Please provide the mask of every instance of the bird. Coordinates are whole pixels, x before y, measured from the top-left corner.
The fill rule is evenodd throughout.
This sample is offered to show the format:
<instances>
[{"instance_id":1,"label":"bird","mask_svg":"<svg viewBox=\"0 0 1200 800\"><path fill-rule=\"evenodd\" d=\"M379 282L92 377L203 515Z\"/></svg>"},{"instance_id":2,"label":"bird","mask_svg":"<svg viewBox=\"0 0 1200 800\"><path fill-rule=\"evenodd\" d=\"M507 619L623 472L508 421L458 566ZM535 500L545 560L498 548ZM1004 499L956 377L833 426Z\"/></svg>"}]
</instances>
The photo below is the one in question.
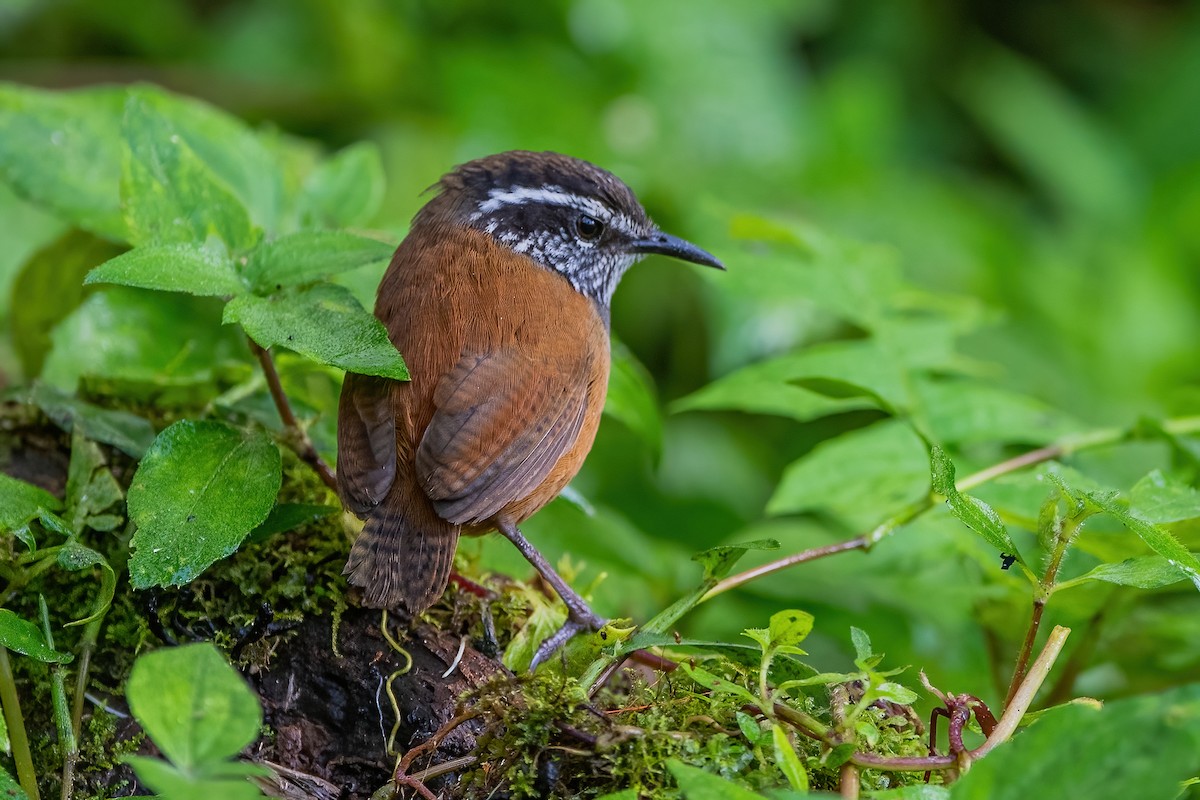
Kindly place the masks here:
<instances>
[{"instance_id":1,"label":"bird","mask_svg":"<svg viewBox=\"0 0 1200 800\"><path fill-rule=\"evenodd\" d=\"M337 468L339 493L345 507L365 521L352 546L345 569L350 584L361 588L363 605L420 615L442 595L450 576L459 537L498 531L513 543L567 605L567 621L535 653L534 667L578 632L605 624L524 536L518 526L557 496L577 473L593 443L604 407L610 366L610 307L619 280L635 262L652 253L723 270L721 262L694 244L659 230L629 187L611 173L584 160L556 153L514 150L480 158L455 167L429 189L434 195L417 213L381 279L374 312L408 365L409 381L347 372L339 398Z\"/></svg>"}]
</instances>

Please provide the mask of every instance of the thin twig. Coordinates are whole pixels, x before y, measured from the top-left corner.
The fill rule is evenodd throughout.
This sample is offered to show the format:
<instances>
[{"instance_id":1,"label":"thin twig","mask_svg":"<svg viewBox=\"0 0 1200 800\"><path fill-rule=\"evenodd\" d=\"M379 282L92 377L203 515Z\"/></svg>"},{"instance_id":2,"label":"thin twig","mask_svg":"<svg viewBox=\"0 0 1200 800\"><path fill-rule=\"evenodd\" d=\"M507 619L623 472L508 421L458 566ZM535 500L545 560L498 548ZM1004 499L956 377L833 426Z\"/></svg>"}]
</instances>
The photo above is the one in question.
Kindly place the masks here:
<instances>
[{"instance_id":1,"label":"thin twig","mask_svg":"<svg viewBox=\"0 0 1200 800\"><path fill-rule=\"evenodd\" d=\"M334 473L317 452L309 436L296 417L285 394L270 351L248 338L251 350L255 353L261 365L269 390L285 428L294 440L296 453L303 461L311 466L330 489L337 493L337 482Z\"/></svg>"},{"instance_id":2,"label":"thin twig","mask_svg":"<svg viewBox=\"0 0 1200 800\"><path fill-rule=\"evenodd\" d=\"M867 533L842 542L809 549L756 567L726 578L713 587L702 599L707 600L759 578L801 563L852 550L868 550L897 529L907 524L935 506L942 498L931 493L891 517ZM1065 438L1058 443L1030 451L1001 462L962 478L955 483L959 491L965 492L1000 477L1042 463L1085 450L1134 439L1143 434L1139 430L1103 429ZM1165 420L1160 429L1171 435L1182 435L1200 432L1200 416Z\"/></svg>"},{"instance_id":3,"label":"thin twig","mask_svg":"<svg viewBox=\"0 0 1200 800\"><path fill-rule=\"evenodd\" d=\"M840 779L839 788L841 796L847 800L858 800L860 791L860 784L858 767L851 763L847 763L842 765L840 772Z\"/></svg>"},{"instance_id":4,"label":"thin twig","mask_svg":"<svg viewBox=\"0 0 1200 800\"><path fill-rule=\"evenodd\" d=\"M2 706L8 731L12 754L21 787L31 800L38 800L40 796L29 743L7 649L0 646L0 706Z\"/></svg>"}]
</instances>

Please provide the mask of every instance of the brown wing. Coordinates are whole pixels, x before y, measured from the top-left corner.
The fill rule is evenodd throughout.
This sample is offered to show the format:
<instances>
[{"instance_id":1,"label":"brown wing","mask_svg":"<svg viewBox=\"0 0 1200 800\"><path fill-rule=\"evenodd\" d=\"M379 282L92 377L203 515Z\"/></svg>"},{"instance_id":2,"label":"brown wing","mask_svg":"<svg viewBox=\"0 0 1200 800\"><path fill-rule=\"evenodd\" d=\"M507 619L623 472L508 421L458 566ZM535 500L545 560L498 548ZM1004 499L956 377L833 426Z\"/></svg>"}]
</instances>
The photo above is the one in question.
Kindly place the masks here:
<instances>
[{"instance_id":1,"label":"brown wing","mask_svg":"<svg viewBox=\"0 0 1200 800\"><path fill-rule=\"evenodd\" d=\"M340 493L346 506L356 514L364 515L377 506L388 493L395 479L397 466L396 427L391 395L393 381L383 378L346 373L339 404L337 477Z\"/></svg>"},{"instance_id":2,"label":"brown wing","mask_svg":"<svg viewBox=\"0 0 1200 800\"><path fill-rule=\"evenodd\" d=\"M585 360L565 365L535 359L508 350L465 357L439 382L433 398L436 410L416 452L417 477L441 517L455 524L476 525L487 522L509 504L524 498L536 490L577 438L584 419L588 386L588 364Z\"/></svg>"}]
</instances>

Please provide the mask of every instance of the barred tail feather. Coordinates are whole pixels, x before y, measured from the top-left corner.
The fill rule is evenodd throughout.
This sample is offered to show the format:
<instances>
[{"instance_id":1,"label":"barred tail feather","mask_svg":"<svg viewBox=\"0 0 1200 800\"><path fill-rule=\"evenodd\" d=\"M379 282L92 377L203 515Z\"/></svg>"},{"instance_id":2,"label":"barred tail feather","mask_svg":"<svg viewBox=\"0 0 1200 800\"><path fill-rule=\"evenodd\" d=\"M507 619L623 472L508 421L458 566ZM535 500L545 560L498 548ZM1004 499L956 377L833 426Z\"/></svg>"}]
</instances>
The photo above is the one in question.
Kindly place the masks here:
<instances>
[{"instance_id":1,"label":"barred tail feather","mask_svg":"<svg viewBox=\"0 0 1200 800\"><path fill-rule=\"evenodd\" d=\"M365 606L377 608L401 608L413 615L421 613L438 600L446 587L453 564L460 528L438 518L417 526L404 513L388 508L386 503L374 510L353 545L344 573L348 575L350 583L363 588Z\"/></svg>"}]
</instances>

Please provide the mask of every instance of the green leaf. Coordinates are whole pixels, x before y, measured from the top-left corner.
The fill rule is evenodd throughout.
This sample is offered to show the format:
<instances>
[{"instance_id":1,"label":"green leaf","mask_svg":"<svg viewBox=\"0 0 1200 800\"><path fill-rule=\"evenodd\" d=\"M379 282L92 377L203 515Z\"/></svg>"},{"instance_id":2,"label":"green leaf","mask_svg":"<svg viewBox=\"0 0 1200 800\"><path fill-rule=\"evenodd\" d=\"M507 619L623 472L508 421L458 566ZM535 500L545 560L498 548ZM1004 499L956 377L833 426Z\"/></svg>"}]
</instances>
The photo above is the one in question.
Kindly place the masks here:
<instances>
[{"instance_id":1,"label":"green leaf","mask_svg":"<svg viewBox=\"0 0 1200 800\"><path fill-rule=\"evenodd\" d=\"M135 588L186 584L215 561L234 552L248 534L267 517L281 485L281 458L277 447L261 431L242 432L220 422L183 420L161 432L135 472L126 500L130 517L138 526L131 542L134 551L129 563L130 578Z\"/></svg>"},{"instance_id":2,"label":"green leaf","mask_svg":"<svg viewBox=\"0 0 1200 800\"><path fill-rule=\"evenodd\" d=\"M94 88L65 92L52 92L0 83L0 160L0 175L21 196L49 208L73 224L104 237L123 239L126 233L117 192L121 147L121 116L126 92L117 88Z\"/></svg>"},{"instance_id":3,"label":"green leaf","mask_svg":"<svg viewBox=\"0 0 1200 800\"><path fill-rule=\"evenodd\" d=\"M41 508L56 510L62 509L62 503L56 497L37 486L11 477L0 471L0 533L12 532L38 517Z\"/></svg>"},{"instance_id":4,"label":"green leaf","mask_svg":"<svg viewBox=\"0 0 1200 800\"><path fill-rule=\"evenodd\" d=\"M262 541L277 533L293 530L303 525L315 522L324 517L337 513L340 509L334 506L311 504L281 503L272 508L267 518L250 533L247 538L248 543Z\"/></svg>"},{"instance_id":5,"label":"green leaf","mask_svg":"<svg viewBox=\"0 0 1200 800\"><path fill-rule=\"evenodd\" d=\"M195 152L173 122L161 113L155 93L133 90L126 101L122 129L127 145L121 173L121 199L132 244L206 243L211 235L222 240L231 251L240 252L254 245L259 235L241 201Z\"/></svg>"},{"instance_id":6,"label":"green leaf","mask_svg":"<svg viewBox=\"0 0 1200 800\"><path fill-rule=\"evenodd\" d=\"M895 789L873 792L871 796L872 800L950 800L951 794L947 787L922 784L916 784Z\"/></svg>"},{"instance_id":7,"label":"green leaf","mask_svg":"<svg viewBox=\"0 0 1200 800\"><path fill-rule=\"evenodd\" d=\"M233 299L225 308L224 321L241 325L255 342L266 348L281 345L324 364L358 373L407 380L408 374L401 357L389 339L381 323L364 309L346 288L331 284L318 284L307 289L289 290L267 297L244 295Z\"/></svg>"},{"instance_id":8,"label":"green leaf","mask_svg":"<svg viewBox=\"0 0 1200 800\"><path fill-rule=\"evenodd\" d=\"M318 166L306 179L300 202L303 223L316 227L340 228L362 226L371 222L381 204L384 193L384 174L378 147L369 142L361 142L346 148Z\"/></svg>"},{"instance_id":9,"label":"green leaf","mask_svg":"<svg viewBox=\"0 0 1200 800\"><path fill-rule=\"evenodd\" d=\"M855 659L856 663L866 661L874 656L871 641L868 634L864 630L852 626L850 630L852 643L855 650Z\"/></svg>"},{"instance_id":10,"label":"green leaf","mask_svg":"<svg viewBox=\"0 0 1200 800\"><path fill-rule=\"evenodd\" d=\"M210 643L201 643L160 649L144 654L135 661L127 683L126 693L131 712L158 748L183 772L202 776L218 773L226 761L258 738L262 715L257 698L243 679Z\"/></svg>"},{"instance_id":11,"label":"green leaf","mask_svg":"<svg viewBox=\"0 0 1200 800\"><path fill-rule=\"evenodd\" d=\"M1130 493L1130 511L1151 523L1166 524L1200 518L1200 493L1190 486L1169 479L1159 470L1154 470L1135 484Z\"/></svg>"},{"instance_id":12,"label":"green leaf","mask_svg":"<svg viewBox=\"0 0 1200 800\"><path fill-rule=\"evenodd\" d=\"M52 386L39 382L30 390L30 401L36 405L53 421L67 433L77 429L89 440L112 445L134 458L141 458L155 437L154 429L148 420L126 411L105 409L67 394Z\"/></svg>"},{"instance_id":13,"label":"green leaf","mask_svg":"<svg viewBox=\"0 0 1200 800\"><path fill-rule=\"evenodd\" d=\"M767 800L762 795L758 794L698 768L688 766L675 759L667 761L667 766L676 781L686 800Z\"/></svg>"},{"instance_id":14,"label":"green leaf","mask_svg":"<svg viewBox=\"0 0 1200 800\"><path fill-rule=\"evenodd\" d=\"M88 270L119 254L124 248L77 229L70 229L32 254L23 265L12 286L12 297L20 299L11 305L10 316L13 347L21 362L22 372L31 379L41 373L46 357L52 346L51 334L54 327L83 302L85 291L82 282Z\"/></svg>"},{"instance_id":15,"label":"green leaf","mask_svg":"<svg viewBox=\"0 0 1200 800\"><path fill-rule=\"evenodd\" d=\"M785 731L779 724L772 724L772 733L775 761L790 785L795 791L806 792L810 789L808 775Z\"/></svg>"},{"instance_id":16,"label":"green leaf","mask_svg":"<svg viewBox=\"0 0 1200 800\"><path fill-rule=\"evenodd\" d=\"M114 597L117 579L115 571L101 554L73 540L68 540L59 551L57 559L59 566L69 571L77 571L96 566L101 567L101 585L89 613L86 617L66 623L66 627L86 625L106 613Z\"/></svg>"},{"instance_id":17,"label":"green leaf","mask_svg":"<svg viewBox=\"0 0 1200 800\"><path fill-rule=\"evenodd\" d=\"M1137 516L1129 511L1117 500L1108 494L1097 492L1091 492L1086 495L1099 509L1118 520L1127 528L1138 536L1153 550L1193 582L1200 590L1200 560L1190 552L1170 533L1163 528Z\"/></svg>"},{"instance_id":18,"label":"green leaf","mask_svg":"<svg viewBox=\"0 0 1200 800\"><path fill-rule=\"evenodd\" d=\"M261 244L250 254L245 272L246 277L257 292L267 293L286 287L312 283L338 273L375 263L384 262L391 258L395 245L373 239L337 231L300 231Z\"/></svg>"},{"instance_id":19,"label":"green leaf","mask_svg":"<svg viewBox=\"0 0 1200 800\"><path fill-rule=\"evenodd\" d=\"M652 377L626 346L615 338L612 343L612 368L610 374L604 413L620 421L641 438L656 461L661 453L663 429L663 424Z\"/></svg>"},{"instance_id":20,"label":"green leaf","mask_svg":"<svg viewBox=\"0 0 1200 800\"><path fill-rule=\"evenodd\" d=\"M0 646L29 657L44 663L70 663L73 659L73 654L58 651L48 646L38 625L20 617L8 609L0 609Z\"/></svg>"},{"instance_id":21,"label":"green leaf","mask_svg":"<svg viewBox=\"0 0 1200 800\"><path fill-rule=\"evenodd\" d=\"M953 515L1002 553L1013 555L1024 565L1023 559L1000 517L992 507L977 498L959 492L956 486L956 474L954 464L945 451L936 444L930 448L930 456L933 491L945 497L947 506Z\"/></svg>"},{"instance_id":22,"label":"green leaf","mask_svg":"<svg viewBox=\"0 0 1200 800\"><path fill-rule=\"evenodd\" d=\"M812 615L807 612L799 610L786 610L775 613L771 616L768 628L773 648L788 647L797 647L807 638L813 627L814 619Z\"/></svg>"},{"instance_id":23,"label":"green leaf","mask_svg":"<svg viewBox=\"0 0 1200 800\"><path fill-rule=\"evenodd\" d=\"M928 460L925 445L909 426L899 421L884 421L822 443L788 467L767 506L767 514L776 515L825 509L846 515L853 521L876 520L880 515L921 497L928 491Z\"/></svg>"},{"instance_id":24,"label":"green leaf","mask_svg":"<svg viewBox=\"0 0 1200 800\"><path fill-rule=\"evenodd\" d=\"M596 798L595 800L639 800L639 795L636 789L626 789L615 792L607 793Z\"/></svg>"},{"instance_id":25,"label":"green leaf","mask_svg":"<svg viewBox=\"0 0 1200 800\"><path fill-rule=\"evenodd\" d=\"M959 445L979 443L993 444L998 442L1037 445L1047 444L1083 429L1082 423L1036 399L969 379L926 379L914 381L918 398L934 439L942 443Z\"/></svg>"},{"instance_id":26,"label":"green leaf","mask_svg":"<svg viewBox=\"0 0 1200 800\"><path fill-rule=\"evenodd\" d=\"M81 533L94 517L106 511L121 501L123 494L96 444L86 439L79 429L72 433L71 458L69 463L65 502L72 535Z\"/></svg>"},{"instance_id":27,"label":"green leaf","mask_svg":"<svg viewBox=\"0 0 1200 800\"><path fill-rule=\"evenodd\" d=\"M158 759L145 756L131 755L124 757L124 761L132 766L140 781L162 798L169 800L245 800L252 800L265 797L260 789L248 780L251 775L269 775L269 770L259 766L243 763L228 763L223 771L229 773L229 777L200 777Z\"/></svg>"},{"instance_id":28,"label":"green leaf","mask_svg":"<svg viewBox=\"0 0 1200 800\"><path fill-rule=\"evenodd\" d=\"M915 692L900 684L893 682L884 682L871 687L871 694L877 698L901 705L909 705L917 701L918 696Z\"/></svg>"},{"instance_id":29,"label":"green leaf","mask_svg":"<svg viewBox=\"0 0 1200 800\"><path fill-rule=\"evenodd\" d=\"M190 242L175 244L151 244L137 247L91 270L85 279L84 284L108 283L204 296L222 296L242 294L247 288L231 259L223 253L200 244Z\"/></svg>"},{"instance_id":30,"label":"green leaf","mask_svg":"<svg viewBox=\"0 0 1200 800\"><path fill-rule=\"evenodd\" d=\"M680 669L698 685L707 691L731 695L746 703L756 706L762 701L744 687L716 675L702 668L684 662L680 664Z\"/></svg>"},{"instance_id":31,"label":"green leaf","mask_svg":"<svg viewBox=\"0 0 1200 800\"><path fill-rule=\"evenodd\" d=\"M1108 702L1101 708L1070 704L1049 710L1034 724L972 766L951 789L952 800L1025 800L1029 798L1087 798L1091 800L1126 800L1130 798L1177 798L1180 781L1195 775L1200 744L1200 683L1152 695Z\"/></svg>"},{"instance_id":32,"label":"green leaf","mask_svg":"<svg viewBox=\"0 0 1200 800\"><path fill-rule=\"evenodd\" d=\"M772 539L763 539L732 545L717 546L693 555L691 559L698 562L702 565L704 572L704 581L709 582L718 581L728 575L735 563L747 552L751 550L767 551L778 549L779 543Z\"/></svg>"},{"instance_id":33,"label":"green leaf","mask_svg":"<svg viewBox=\"0 0 1200 800\"><path fill-rule=\"evenodd\" d=\"M8 800L29 800L28 795L5 768L0 767L0 796ZM5 752L9 752L11 748L3 715L0 715L0 744L4 744L2 748Z\"/></svg>"},{"instance_id":34,"label":"green leaf","mask_svg":"<svg viewBox=\"0 0 1200 800\"><path fill-rule=\"evenodd\" d=\"M46 361L42 379L60 388L73 389L83 376L128 381L156 386L187 385L211 379L214 369L246 350L244 340L220 326L220 304L213 299L114 286L94 293L55 329L52 335L53 347Z\"/></svg>"},{"instance_id":35,"label":"green leaf","mask_svg":"<svg viewBox=\"0 0 1200 800\"><path fill-rule=\"evenodd\" d=\"M1174 565L1164 557L1157 554L1130 558L1118 563L1101 564L1090 571L1078 577L1062 583L1055 587L1056 591L1086 581L1099 581L1145 589L1154 589L1180 582L1189 577L1185 571Z\"/></svg>"},{"instance_id":36,"label":"green leaf","mask_svg":"<svg viewBox=\"0 0 1200 800\"><path fill-rule=\"evenodd\" d=\"M743 711L739 710L735 715L738 726L743 735L752 746L757 746L764 737L764 733L758 721L752 716Z\"/></svg>"}]
</instances>

